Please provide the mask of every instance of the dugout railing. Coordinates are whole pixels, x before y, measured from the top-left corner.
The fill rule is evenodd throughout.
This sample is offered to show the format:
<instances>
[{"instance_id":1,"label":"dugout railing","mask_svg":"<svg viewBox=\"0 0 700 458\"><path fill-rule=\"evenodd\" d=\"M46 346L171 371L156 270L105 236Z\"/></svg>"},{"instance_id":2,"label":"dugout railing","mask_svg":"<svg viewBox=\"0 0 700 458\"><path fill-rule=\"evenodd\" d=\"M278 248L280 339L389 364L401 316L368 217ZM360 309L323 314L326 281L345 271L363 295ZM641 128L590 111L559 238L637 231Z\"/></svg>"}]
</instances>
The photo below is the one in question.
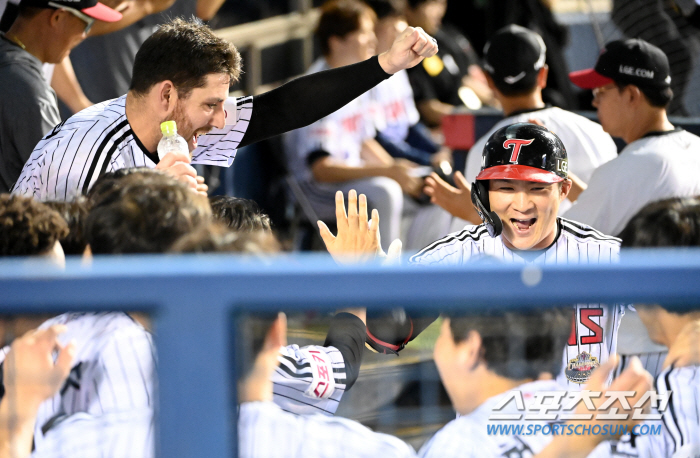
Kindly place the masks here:
<instances>
[{"instance_id":1,"label":"dugout railing","mask_svg":"<svg viewBox=\"0 0 700 458\"><path fill-rule=\"evenodd\" d=\"M69 260L63 270L33 259L0 260L0 312L5 315L44 312L129 310L148 312L153 319L159 362L158 456L167 458L205 456L212 458L235 456L235 350L232 346L235 315L241 311L308 310L331 311L340 307L362 304L377 310L403 306L413 310L434 311L454 308L480 310L495 306L507 308L587 302L662 303L671 307L688 308L700 302L700 250L647 250L623 253L619 265L567 265L528 267L512 264L480 263L459 267L416 268L408 265L389 267L370 265L339 267L325 255L284 257L273 261L224 255L144 256L98 257L87 265L78 260Z\"/></svg>"}]
</instances>

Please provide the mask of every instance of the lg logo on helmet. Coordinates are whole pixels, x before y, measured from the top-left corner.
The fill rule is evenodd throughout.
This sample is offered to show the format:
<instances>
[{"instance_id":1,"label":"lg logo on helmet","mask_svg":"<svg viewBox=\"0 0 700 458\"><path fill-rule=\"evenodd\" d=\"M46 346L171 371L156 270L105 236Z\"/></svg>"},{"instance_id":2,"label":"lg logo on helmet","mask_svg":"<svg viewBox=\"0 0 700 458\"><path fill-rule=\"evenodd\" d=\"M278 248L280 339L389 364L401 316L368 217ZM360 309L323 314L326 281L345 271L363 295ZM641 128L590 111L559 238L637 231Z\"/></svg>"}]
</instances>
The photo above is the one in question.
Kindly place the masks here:
<instances>
[{"instance_id":1,"label":"lg logo on helmet","mask_svg":"<svg viewBox=\"0 0 700 458\"><path fill-rule=\"evenodd\" d=\"M533 143L534 139L525 140L519 139L508 139L504 141L503 146L505 149L509 149L512 147L513 151L510 160L511 163L517 163L521 148L521 147L529 145Z\"/></svg>"}]
</instances>

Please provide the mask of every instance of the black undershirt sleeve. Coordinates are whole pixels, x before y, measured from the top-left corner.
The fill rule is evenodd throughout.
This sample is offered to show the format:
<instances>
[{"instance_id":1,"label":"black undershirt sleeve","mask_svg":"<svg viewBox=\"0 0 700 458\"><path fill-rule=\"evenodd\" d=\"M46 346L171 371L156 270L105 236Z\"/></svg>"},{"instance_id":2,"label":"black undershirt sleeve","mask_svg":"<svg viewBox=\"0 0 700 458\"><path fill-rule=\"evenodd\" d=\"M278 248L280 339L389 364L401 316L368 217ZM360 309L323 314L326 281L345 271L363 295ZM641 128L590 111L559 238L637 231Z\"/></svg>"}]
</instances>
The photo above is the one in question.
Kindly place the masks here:
<instances>
[{"instance_id":1,"label":"black undershirt sleeve","mask_svg":"<svg viewBox=\"0 0 700 458\"><path fill-rule=\"evenodd\" d=\"M309 125L337 110L376 85L391 76L385 72L379 64L377 55L360 63L319 72L297 78L271 91L253 97L253 111L245 134L239 146L242 147L282 133Z\"/></svg>"},{"instance_id":2,"label":"black undershirt sleeve","mask_svg":"<svg viewBox=\"0 0 700 458\"><path fill-rule=\"evenodd\" d=\"M325 341L323 346L327 347L331 346L336 348L341 352L345 364L346 380L346 391L350 389L358 377L364 349L366 336L366 329L365 325L360 318L352 314L343 312L335 315L332 321Z\"/></svg>"}]
</instances>

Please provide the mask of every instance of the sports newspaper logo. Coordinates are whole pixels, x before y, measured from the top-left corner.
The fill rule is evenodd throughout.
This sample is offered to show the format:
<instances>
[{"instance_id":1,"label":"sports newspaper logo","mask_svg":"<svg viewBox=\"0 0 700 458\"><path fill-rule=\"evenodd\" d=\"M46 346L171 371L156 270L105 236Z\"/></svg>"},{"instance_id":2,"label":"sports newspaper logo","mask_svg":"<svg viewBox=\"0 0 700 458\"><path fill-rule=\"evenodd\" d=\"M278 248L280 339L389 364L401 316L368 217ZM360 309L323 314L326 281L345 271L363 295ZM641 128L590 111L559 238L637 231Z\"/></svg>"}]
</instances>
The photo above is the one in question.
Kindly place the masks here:
<instances>
[{"instance_id":1,"label":"sports newspaper logo","mask_svg":"<svg viewBox=\"0 0 700 458\"><path fill-rule=\"evenodd\" d=\"M495 425L489 424L487 427L487 435L494 435L530 436L535 435L595 435L608 436L606 435L618 436L626 434L630 432L636 436L657 435L662 435L662 424L651 425L647 424L636 425L630 429L627 425L613 424L593 425L551 424L539 425L541 424L499 424Z\"/></svg>"},{"instance_id":2,"label":"sports newspaper logo","mask_svg":"<svg viewBox=\"0 0 700 458\"><path fill-rule=\"evenodd\" d=\"M668 405L672 392L660 393L653 391L647 391L635 405L631 406L627 398L632 398L637 394L633 391L614 391L602 392L585 390L568 392L564 390L550 391L542 391L527 395L531 401L526 409L522 391L515 390L510 392L493 407L489 421L507 421L530 420L542 421L591 420L627 420L630 414L619 412L618 407L611 407L617 403L626 411L633 410L632 420L661 420L662 414ZM596 414L590 413L583 414L575 413L576 407L583 402L589 412L601 412ZM602 398L608 398L596 409L593 399ZM658 413L643 413L647 403ZM501 413L513 402L516 409L510 408L506 410L510 413Z\"/></svg>"}]
</instances>

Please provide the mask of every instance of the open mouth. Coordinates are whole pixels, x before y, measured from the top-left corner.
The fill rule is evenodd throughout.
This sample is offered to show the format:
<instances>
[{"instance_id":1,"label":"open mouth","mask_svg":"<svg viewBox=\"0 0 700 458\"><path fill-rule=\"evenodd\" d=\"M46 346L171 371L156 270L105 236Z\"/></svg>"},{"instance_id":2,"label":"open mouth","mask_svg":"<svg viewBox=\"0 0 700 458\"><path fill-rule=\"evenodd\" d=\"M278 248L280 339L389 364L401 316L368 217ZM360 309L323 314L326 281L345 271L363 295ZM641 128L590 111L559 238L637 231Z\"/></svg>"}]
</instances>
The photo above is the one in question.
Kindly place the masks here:
<instances>
[{"instance_id":1,"label":"open mouth","mask_svg":"<svg viewBox=\"0 0 700 458\"><path fill-rule=\"evenodd\" d=\"M511 218L510 220L514 227L519 231L525 231L529 229L532 225L534 225L537 220L537 218L525 219L517 219Z\"/></svg>"}]
</instances>

